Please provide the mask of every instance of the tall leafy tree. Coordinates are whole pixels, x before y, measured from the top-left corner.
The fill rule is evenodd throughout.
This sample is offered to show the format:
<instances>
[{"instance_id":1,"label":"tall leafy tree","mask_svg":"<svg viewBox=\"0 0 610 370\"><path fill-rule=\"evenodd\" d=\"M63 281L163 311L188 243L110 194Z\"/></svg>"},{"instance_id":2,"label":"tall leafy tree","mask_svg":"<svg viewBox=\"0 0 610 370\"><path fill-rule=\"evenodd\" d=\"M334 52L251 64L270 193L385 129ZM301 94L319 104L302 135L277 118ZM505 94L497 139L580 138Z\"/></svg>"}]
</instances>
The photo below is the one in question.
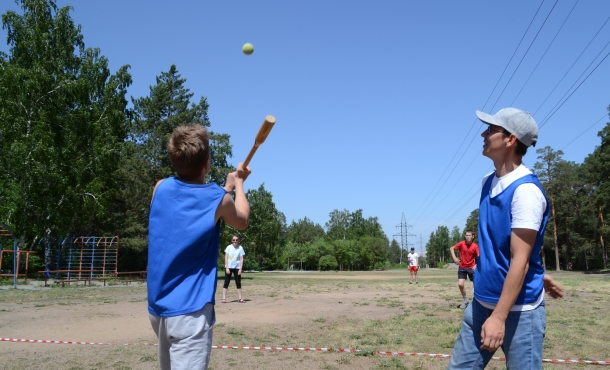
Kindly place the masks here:
<instances>
[{"instance_id":1,"label":"tall leafy tree","mask_svg":"<svg viewBox=\"0 0 610 370\"><path fill-rule=\"evenodd\" d=\"M252 260L256 263L258 268L274 268L280 263L279 258L282 248L284 240L283 236L286 232L286 220L285 215L276 208L271 192L265 189L264 184L261 184L258 189L252 189L247 191L246 195L250 205L250 214L249 225L247 229L238 233L241 237L241 244L249 255L248 260ZM316 267L319 259L319 256L315 261Z\"/></svg>"},{"instance_id":2,"label":"tall leafy tree","mask_svg":"<svg viewBox=\"0 0 610 370\"><path fill-rule=\"evenodd\" d=\"M479 243L478 238L478 225L479 209L477 208L471 212L467 219L466 224L464 228L464 232L468 231L468 230L472 231L474 235L474 239L473 241L477 244Z\"/></svg>"},{"instance_id":3,"label":"tall leafy tree","mask_svg":"<svg viewBox=\"0 0 610 370\"><path fill-rule=\"evenodd\" d=\"M332 241L333 253L338 263L339 270L354 270L357 258L357 253L355 244L356 244L354 240L349 240L340 239Z\"/></svg>"},{"instance_id":4,"label":"tall leafy tree","mask_svg":"<svg viewBox=\"0 0 610 370\"><path fill-rule=\"evenodd\" d=\"M174 64L169 70L156 77L156 84L149 88L150 92L148 96L136 99L132 98L134 109L133 123L131 132L132 140L139 146L139 154L149 165L149 182L152 186L157 180L174 175L167 153L166 146L169 138L176 127L191 123L209 127L208 109L209 105L206 98L202 96L197 104L190 102L194 95L189 89L184 86L186 79L182 78Z\"/></svg>"},{"instance_id":5,"label":"tall leafy tree","mask_svg":"<svg viewBox=\"0 0 610 370\"><path fill-rule=\"evenodd\" d=\"M369 256L369 265L364 265L371 269L377 269L382 267L388 260L388 254L389 250L388 245L388 241L387 239L375 236L368 236L368 235L358 239L361 244L361 254Z\"/></svg>"},{"instance_id":6,"label":"tall leafy tree","mask_svg":"<svg viewBox=\"0 0 610 370\"><path fill-rule=\"evenodd\" d=\"M169 138L176 127L187 124L199 124L209 129L210 125L208 114L209 105L206 98L202 96L198 102L192 102L194 95L185 85L186 79L182 78L175 65L171 65L167 72L162 72L156 79L156 84L149 87L149 95L132 100L134 108L128 132L129 136L123 147L119 177L122 186L117 198L115 210L115 223L122 236L122 245L128 250L132 250L134 258L143 254L147 245L147 229L149 205L155 183L159 180L175 174L168 157L166 145ZM207 180L223 185L226 179L226 175L235 169L228 163L228 158L232 157L232 148L229 135L210 131L210 144L212 165ZM223 232L222 239L224 245L231 236Z\"/></svg>"},{"instance_id":7,"label":"tall leafy tree","mask_svg":"<svg viewBox=\"0 0 610 370\"><path fill-rule=\"evenodd\" d=\"M553 238L554 244L556 270L560 271L559 254L559 249L557 223L555 204L555 194L558 168L562 161L563 152L561 150L555 151L550 147L548 146L543 148L537 149L538 159L541 161L535 163L534 168L537 175L545 186L547 195L550 201L551 211L551 223L553 227Z\"/></svg>"},{"instance_id":8,"label":"tall leafy tree","mask_svg":"<svg viewBox=\"0 0 610 370\"><path fill-rule=\"evenodd\" d=\"M443 262L449 259L449 249L452 245L448 228L442 225L437 227L437 230L431 234L427 244L426 245L426 255L428 264L432 267L437 267L439 262Z\"/></svg>"},{"instance_id":9,"label":"tall leafy tree","mask_svg":"<svg viewBox=\"0 0 610 370\"><path fill-rule=\"evenodd\" d=\"M560 267L562 260L565 267L571 260L573 255L578 248L576 248L570 235L580 227L576 225L582 222L582 213L579 217L577 214L582 212L585 190L581 177L579 176L580 166L573 162L561 161L556 168L556 178L554 191L555 209L556 212L555 217L557 226L560 260ZM545 239L545 245L547 239L554 241L552 236L548 235ZM552 228L547 228L546 234L550 234Z\"/></svg>"},{"instance_id":10,"label":"tall leafy tree","mask_svg":"<svg viewBox=\"0 0 610 370\"><path fill-rule=\"evenodd\" d=\"M392 239L389 249L388 257L391 264L394 265L398 264L400 261L400 256L401 252L399 243L394 239Z\"/></svg>"},{"instance_id":11,"label":"tall leafy tree","mask_svg":"<svg viewBox=\"0 0 610 370\"><path fill-rule=\"evenodd\" d=\"M350 220L351 214L346 208L342 211L335 209L329 215L329 221L325 223L327 237L331 240L347 239L348 233L348 229L350 225Z\"/></svg>"},{"instance_id":12,"label":"tall leafy tree","mask_svg":"<svg viewBox=\"0 0 610 370\"><path fill-rule=\"evenodd\" d=\"M610 235L610 228L606 225L604 215L608 215L610 211L610 122L597 134L601 139L601 145L595 148L594 152L585 159L583 166L584 168L585 180L591 187L591 194L595 202L595 212L598 225L597 230L598 238L601 248L603 265L604 269L607 268L608 254L607 240Z\"/></svg>"},{"instance_id":13,"label":"tall leafy tree","mask_svg":"<svg viewBox=\"0 0 610 370\"><path fill-rule=\"evenodd\" d=\"M76 26L70 16L71 7L58 8L54 0L20 0L22 15L10 10L2 16L3 28L7 30L7 43L10 47L10 54L0 54L0 147L4 148L0 161L4 191L0 192L0 217L11 225L22 241L29 238L33 243L37 236L76 234L84 235L99 234L114 231L110 222L110 213L118 185L115 180L122 143L126 135L126 90L132 81L127 66L122 66L114 75L110 72L107 59L95 48L85 48L80 26Z\"/></svg>"},{"instance_id":14,"label":"tall leafy tree","mask_svg":"<svg viewBox=\"0 0 610 370\"><path fill-rule=\"evenodd\" d=\"M288 225L286 238L288 242L289 241L299 244L311 243L318 238L322 238L326 235L322 226L312 221L305 216L304 219L300 219L296 222L293 220L289 227Z\"/></svg>"},{"instance_id":15,"label":"tall leafy tree","mask_svg":"<svg viewBox=\"0 0 610 370\"><path fill-rule=\"evenodd\" d=\"M459 227L455 226L454 226L451 232L450 239L450 245L452 246L463 240L463 237L461 232L460 231Z\"/></svg>"}]
</instances>

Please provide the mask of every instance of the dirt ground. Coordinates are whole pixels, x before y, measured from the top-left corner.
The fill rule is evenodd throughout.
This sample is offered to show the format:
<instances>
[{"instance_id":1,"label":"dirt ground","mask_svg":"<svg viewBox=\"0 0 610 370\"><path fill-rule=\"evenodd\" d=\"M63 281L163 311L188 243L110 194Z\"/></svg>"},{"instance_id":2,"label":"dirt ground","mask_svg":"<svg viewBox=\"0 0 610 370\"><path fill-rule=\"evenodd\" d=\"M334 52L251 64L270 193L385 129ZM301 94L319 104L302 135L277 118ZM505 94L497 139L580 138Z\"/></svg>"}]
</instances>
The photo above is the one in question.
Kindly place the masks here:
<instances>
[{"instance_id":1,"label":"dirt ground","mask_svg":"<svg viewBox=\"0 0 610 370\"><path fill-rule=\"evenodd\" d=\"M335 275L285 273L244 275L243 286L245 304L238 303L234 285L230 285L227 304L220 303L222 287L220 281L216 297L216 322L214 334L214 345L236 346L337 347L337 343L359 349L362 342L348 340L356 335L346 333L363 321L381 323L414 310L429 307L443 308L425 316L447 317L448 322L459 329L461 311L454 308L459 301L459 293L451 278L442 290L433 278L422 274L418 285L408 285L408 272L386 273L359 273ZM30 291L18 291L23 297L6 304L0 299L0 338L77 341L109 344L79 345L0 342L0 369L157 369L156 339L148 320L145 285L133 283L129 286L119 285L106 287L36 288ZM440 358L383 356L359 356L341 353L213 349L210 369L246 368L267 369L359 369L382 368L405 369L443 369L449 360ZM420 352L451 353L451 348L428 348L416 342L412 345L403 345L403 352ZM62 289L78 290L76 297L63 298ZM390 346L379 342L370 348L386 352ZM497 363L490 368L503 368L505 363ZM456 331L448 334L456 337Z\"/></svg>"},{"instance_id":2,"label":"dirt ground","mask_svg":"<svg viewBox=\"0 0 610 370\"><path fill-rule=\"evenodd\" d=\"M47 306L43 303L2 305L2 316L6 317L10 312L10 319L4 320L1 329L2 337L36 339L49 339L109 343L156 342L148 319L145 284L132 283L129 285L111 286L104 288L116 291L112 301L92 302L81 302L76 306L61 303ZM274 296L258 285L255 290L248 290L246 277L243 288L245 304L239 304L234 286L230 286L226 304L221 304L222 281L219 281L216 297L216 310L217 324L235 325L240 327L261 324L292 325L302 321L310 321L311 316L331 318L341 316L348 316L355 319L387 318L401 310L393 310L374 305L363 306L347 304L337 311L336 306L338 298L346 303L357 302L373 297L396 296L394 292L383 292L363 290L353 291L345 290L339 297L336 292L300 293L298 299L291 299L282 292L277 293L284 296ZM338 280L391 280L397 278L392 275L384 276L363 273L350 275L332 277ZM293 279L328 279L328 276L310 274L304 275L275 273L280 278L289 281ZM411 298L409 304L427 301L445 301L434 296L427 290L421 289L422 296ZM11 348L22 349L22 344L8 344ZM134 292L133 288L138 287L142 288Z\"/></svg>"}]
</instances>

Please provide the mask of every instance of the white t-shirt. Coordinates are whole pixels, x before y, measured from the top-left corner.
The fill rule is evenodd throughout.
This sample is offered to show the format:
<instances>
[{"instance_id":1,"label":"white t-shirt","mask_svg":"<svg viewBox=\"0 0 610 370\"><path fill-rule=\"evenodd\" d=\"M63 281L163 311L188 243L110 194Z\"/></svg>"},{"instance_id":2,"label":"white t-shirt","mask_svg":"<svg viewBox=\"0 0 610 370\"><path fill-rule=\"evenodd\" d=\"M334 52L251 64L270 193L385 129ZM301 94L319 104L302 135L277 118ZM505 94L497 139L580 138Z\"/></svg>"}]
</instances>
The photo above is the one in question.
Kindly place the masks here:
<instances>
[{"instance_id":1,"label":"white t-shirt","mask_svg":"<svg viewBox=\"0 0 610 370\"><path fill-rule=\"evenodd\" d=\"M228 256L227 261L228 259L228 265L224 267L231 269L238 269L241 267L240 264L240 258L241 256L245 256L245 252L244 250L240 245L237 249L232 244L228 246L227 246L225 250L225 252Z\"/></svg>"},{"instance_id":2,"label":"white t-shirt","mask_svg":"<svg viewBox=\"0 0 610 370\"><path fill-rule=\"evenodd\" d=\"M417 265L419 255L415 252L416 253L409 253L407 257L408 257L410 267L411 266L417 266L418 264Z\"/></svg>"},{"instance_id":3,"label":"white t-shirt","mask_svg":"<svg viewBox=\"0 0 610 370\"><path fill-rule=\"evenodd\" d=\"M538 231L543 221L543 215L547 205L545 197L538 187L532 183L521 184L515 191L511 205L512 221L511 228L524 228ZM494 176L491 184L490 193L492 198L496 197L514 182L522 177L533 173L522 164L511 172L500 178ZM487 175L483 178L482 187L488 179L493 173Z\"/></svg>"},{"instance_id":4,"label":"white t-shirt","mask_svg":"<svg viewBox=\"0 0 610 370\"><path fill-rule=\"evenodd\" d=\"M512 219L511 224L511 228L524 228L539 231L547 205L546 200L541 190L534 183L527 183L518 186L513 195L511 206ZM504 176L499 178L495 176L492 180L490 190L490 194L493 199L507 188L515 181L523 177L533 173L522 163L519 167ZM526 311L535 309L540 305L544 298L544 289L541 295L533 304L515 305L511 308L511 311ZM495 309L495 304L479 301L484 307L490 309ZM483 186L493 173L487 175L483 178L482 185Z\"/></svg>"}]
</instances>

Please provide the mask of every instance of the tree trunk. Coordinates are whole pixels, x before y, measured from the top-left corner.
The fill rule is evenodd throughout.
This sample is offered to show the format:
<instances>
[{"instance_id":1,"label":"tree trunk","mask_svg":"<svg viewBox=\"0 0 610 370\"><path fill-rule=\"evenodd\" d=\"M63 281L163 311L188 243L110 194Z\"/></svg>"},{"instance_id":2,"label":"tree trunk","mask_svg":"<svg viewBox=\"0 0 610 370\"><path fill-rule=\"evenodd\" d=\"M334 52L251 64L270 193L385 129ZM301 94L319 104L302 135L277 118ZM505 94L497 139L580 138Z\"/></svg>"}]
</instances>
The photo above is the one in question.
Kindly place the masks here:
<instances>
[{"instance_id":1,"label":"tree trunk","mask_svg":"<svg viewBox=\"0 0 610 370\"><path fill-rule=\"evenodd\" d=\"M608 255L602 232L599 233L600 242L602 249L603 268L606 269L607 265ZM603 213L602 215L601 205L598 205L598 217L600 225L600 227L603 231L604 226Z\"/></svg>"},{"instance_id":2,"label":"tree trunk","mask_svg":"<svg viewBox=\"0 0 610 370\"><path fill-rule=\"evenodd\" d=\"M583 258L585 265L585 270L588 271L589 269L588 265L588 261L586 257L586 253L587 252L583 251Z\"/></svg>"},{"instance_id":3,"label":"tree trunk","mask_svg":"<svg viewBox=\"0 0 610 370\"><path fill-rule=\"evenodd\" d=\"M559 256L558 242L557 231L557 226L555 213L554 200L552 193L550 197L551 205L552 219L553 225L554 231L553 229L554 243L555 253L556 271L560 271Z\"/></svg>"}]
</instances>

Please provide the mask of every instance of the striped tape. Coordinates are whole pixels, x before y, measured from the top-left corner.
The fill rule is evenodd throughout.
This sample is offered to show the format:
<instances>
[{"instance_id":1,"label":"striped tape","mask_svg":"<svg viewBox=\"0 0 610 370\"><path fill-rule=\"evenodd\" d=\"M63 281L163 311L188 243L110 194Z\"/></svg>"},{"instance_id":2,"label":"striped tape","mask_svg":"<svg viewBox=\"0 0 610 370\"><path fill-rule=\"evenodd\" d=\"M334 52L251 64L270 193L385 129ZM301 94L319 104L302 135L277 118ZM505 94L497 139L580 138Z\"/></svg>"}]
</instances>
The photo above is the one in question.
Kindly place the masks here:
<instances>
[{"instance_id":1,"label":"striped tape","mask_svg":"<svg viewBox=\"0 0 610 370\"><path fill-rule=\"evenodd\" d=\"M436 358L450 358L451 354L438 354L430 353L408 352L380 351L369 351L345 348L307 347L285 347L263 346L219 346L213 345L212 349L237 349L267 351L301 351L324 352L351 353L358 353L369 352L374 355L412 356ZM14 338L0 338L0 342L36 343L59 344L86 345L114 345L110 343L52 340L41 340ZM610 365L610 360L603 361L593 360L542 359L543 363L581 364L596 365ZM144 342L142 343L125 343L124 346L145 345L158 345ZM505 357L499 357L495 356L491 359L499 361L506 361Z\"/></svg>"}]
</instances>

